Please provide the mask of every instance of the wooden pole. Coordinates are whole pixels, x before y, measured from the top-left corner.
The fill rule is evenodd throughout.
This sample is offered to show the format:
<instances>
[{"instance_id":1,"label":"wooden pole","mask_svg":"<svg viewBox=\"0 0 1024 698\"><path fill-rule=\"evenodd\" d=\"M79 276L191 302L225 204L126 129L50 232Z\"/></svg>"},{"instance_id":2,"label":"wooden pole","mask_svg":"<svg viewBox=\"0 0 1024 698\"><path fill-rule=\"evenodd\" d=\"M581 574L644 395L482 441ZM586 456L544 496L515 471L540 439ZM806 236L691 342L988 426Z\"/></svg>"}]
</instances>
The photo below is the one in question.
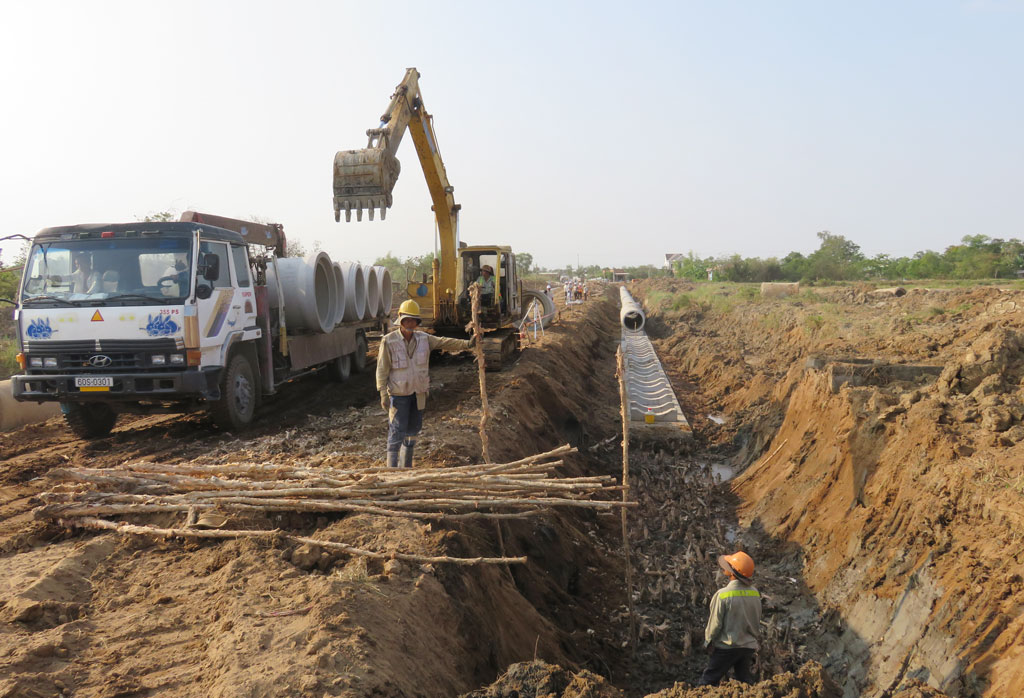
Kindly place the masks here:
<instances>
[{"instance_id":1,"label":"wooden pole","mask_svg":"<svg viewBox=\"0 0 1024 698\"><path fill-rule=\"evenodd\" d=\"M470 288L472 304L472 329L476 339L475 350L478 365L481 405L480 437L482 445L482 455L484 463L491 463L487 433L487 427L490 417L485 375L485 359L483 349L483 343L484 335L479 321L480 305L480 286L474 283Z\"/></svg>"},{"instance_id":2,"label":"wooden pole","mask_svg":"<svg viewBox=\"0 0 1024 698\"><path fill-rule=\"evenodd\" d=\"M629 400L626 384L624 355L620 344L617 350L617 369L616 373L619 383L623 440L622 441L622 499L621 520L623 543L626 566L626 586L629 617L631 653L635 655L637 642L637 634L633 596L631 552L629 540L626 505L630 494L629 476Z\"/></svg>"},{"instance_id":3,"label":"wooden pole","mask_svg":"<svg viewBox=\"0 0 1024 698\"><path fill-rule=\"evenodd\" d=\"M218 530L172 529L112 522L101 519L87 517L76 519L61 520L62 524L75 527L115 531L122 533L167 538L181 537L188 538L224 539L241 538L267 538L280 537L298 543L306 543L343 552L348 554L379 559L396 559L419 563L448 563L464 565L487 564L525 564L527 560L526 556L512 558L506 557L492 558L488 557L462 558L443 556L426 556L394 552L378 552L357 548L340 542L326 541L305 537L287 535L278 530Z\"/></svg>"}]
</instances>

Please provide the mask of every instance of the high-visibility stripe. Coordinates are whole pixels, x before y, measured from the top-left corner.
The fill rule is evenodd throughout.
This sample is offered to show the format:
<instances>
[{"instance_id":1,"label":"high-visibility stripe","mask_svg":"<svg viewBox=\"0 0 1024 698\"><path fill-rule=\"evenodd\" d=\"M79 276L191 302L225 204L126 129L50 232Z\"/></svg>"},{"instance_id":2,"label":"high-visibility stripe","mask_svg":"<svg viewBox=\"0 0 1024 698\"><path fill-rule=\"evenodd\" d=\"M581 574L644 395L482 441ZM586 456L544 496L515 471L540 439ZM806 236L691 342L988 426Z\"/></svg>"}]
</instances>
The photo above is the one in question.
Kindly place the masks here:
<instances>
[{"instance_id":1,"label":"high-visibility stripe","mask_svg":"<svg viewBox=\"0 0 1024 698\"><path fill-rule=\"evenodd\" d=\"M732 590L728 591L720 592L719 598L723 599L737 597L760 597L759 591L755 590Z\"/></svg>"}]
</instances>

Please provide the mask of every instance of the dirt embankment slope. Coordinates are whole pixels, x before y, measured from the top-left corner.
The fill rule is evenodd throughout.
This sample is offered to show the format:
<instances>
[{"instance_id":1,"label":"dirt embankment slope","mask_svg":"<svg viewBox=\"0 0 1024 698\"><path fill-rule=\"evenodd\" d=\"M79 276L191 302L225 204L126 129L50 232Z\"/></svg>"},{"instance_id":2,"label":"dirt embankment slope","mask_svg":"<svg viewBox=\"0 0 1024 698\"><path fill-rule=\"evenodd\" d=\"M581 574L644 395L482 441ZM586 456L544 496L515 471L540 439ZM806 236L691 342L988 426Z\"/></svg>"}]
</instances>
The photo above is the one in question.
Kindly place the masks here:
<instances>
[{"instance_id":1,"label":"dirt embankment slope","mask_svg":"<svg viewBox=\"0 0 1024 698\"><path fill-rule=\"evenodd\" d=\"M833 676L843 678L847 695L877 695L913 678L956 695L1015 696L1024 678L1024 555L1021 544L1024 527L1024 295L991 288L935 291L915 290L900 298L872 295L869 288L814 290L789 299L761 300L747 290L727 286L717 292L677 282L649 282L637 289L656 308L650 325L659 338L656 344L688 406L705 449L734 457L746 471L731 484L742 500L741 521L799 546L805 581L835 625L819 637L818 655ZM721 426L706 418L710 414L725 417Z\"/></svg>"},{"instance_id":2,"label":"dirt embankment slope","mask_svg":"<svg viewBox=\"0 0 1024 698\"><path fill-rule=\"evenodd\" d=\"M145 458L152 461L313 463L380 466L386 425L368 374L341 388L307 379L264 405L260 426L243 438L218 432L200 417L155 417L126 422L109 438L90 444L68 437L57 420L0 437L0 696L324 696L452 696L488 682L512 663L538 657L571 665L598 665L607 648L586 629L597 626L622 575L600 541L616 530L617 519L577 513L549 515L504 526L504 553L530 556L529 565L510 567L417 566L334 555L314 547L252 541L162 542L70 531L32 518L33 498L48 487L46 470L67 463L99 467ZM617 408L614 381L614 307L599 301L548 330L540 347L528 350L510 371L488 375L494 423L489 442L495 459L522 457L571 441L583 449L610 436L600 424L613 421ZM452 555L500 554L494 524L448 526L369 516L268 515L230 522L232 526L281 529L379 550ZM426 428L416 452L423 463L463 464L479 461L477 371L470 357L435 358ZM137 517L136 521L180 526L172 517ZM566 464L566 472L580 472L582 456Z\"/></svg>"}]
</instances>

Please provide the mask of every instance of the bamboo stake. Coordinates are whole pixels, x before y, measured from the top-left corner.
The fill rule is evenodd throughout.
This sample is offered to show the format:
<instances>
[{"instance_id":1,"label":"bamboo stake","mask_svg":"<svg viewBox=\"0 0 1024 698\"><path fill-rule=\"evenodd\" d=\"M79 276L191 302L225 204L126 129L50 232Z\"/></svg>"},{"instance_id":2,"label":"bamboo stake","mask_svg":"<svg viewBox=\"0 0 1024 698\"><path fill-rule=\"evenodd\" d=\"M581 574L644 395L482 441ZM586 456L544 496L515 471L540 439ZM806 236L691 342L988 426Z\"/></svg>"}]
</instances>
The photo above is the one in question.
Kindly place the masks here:
<instances>
[{"instance_id":1,"label":"bamboo stake","mask_svg":"<svg viewBox=\"0 0 1024 698\"><path fill-rule=\"evenodd\" d=\"M484 336L479 318L480 308L480 286L475 284L470 288L473 333L476 340L475 349L478 367L478 372L481 403L481 418L479 430L482 448L482 457L485 463L491 462L488 443L487 428L490 416L485 374L486 370L483 343ZM505 556L504 538L500 521L495 521L495 527L501 555ZM510 578L512 573L507 569Z\"/></svg>"},{"instance_id":2,"label":"bamboo stake","mask_svg":"<svg viewBox=\"0 0 1024 698\"><path fill-rule=\"evenodd\" d=\"M538 479L522 480L504 477L472 478L456 478L446 481L438 479L433 482L396 486L386 483L380 485L359 487L341 486L302 487L300 483L280 483L282 487L264 488L247 481L232 481L230 486L236 489L217 489L225 483L216 483L214 489L191 486L164 492L136 492L146 487L135 487L121 492L145 497L158 496L193 499L223 498L234 496L263 497L300 497L306 495L317 497L340 498L372 497L379 500L433 498L442 493L450 497L459 496L471 499L494 494L528 496L542 496L546 493L583 494L591 495L600 492L620 489L611 477L599 476L590 478ZM93 482L92 478L85 474L83 480ZM244 489L254 485L257 489ZM160 489L169 489L161 484Z\"/></svg>"},{"instance_id":3,"label":"bamboo stake","mask_svg":"<svg viewBox=\"0 0 1024 698\"><path fill-rule=\"evenodd\" d=\"M348 470L340 468L257 463L199 464L194 463L180 464L160 464L144 462L122 465L125 470L144 472L187 473L210 473L214 475L224 475L234 473L251 473L264 474L276 480L289 475L294 477L305 476L360 477L374 475L386 475L405 476L393 469L385 468L359 468ZM508 463L496 464L489 463L429 468L416 468L421 474L485 471L531 466L548 459L555 459L579 451L567 443L550 451L529 456Z\"/></svg>"},{"instance_id":4,"label":"bamboo stake","mask_svg":"<svg viewBox=\"0 0 1024 698\"><path fill-rule=\"evenodd\" d=\"M309 512L345 512L413 519L432 520L491 519L522 519L547 513L547 507L518 512L420 512L400 511L377 507L355 506L326 506L334 503L313 503L313 506L298 508L294 506L266 505L262 503L258 505L233 502L216 502L208 504L183 503L160 503L106 503L47 505L34 509L34 515L38 518L62 518L96 516L186 512L190 510L225 510L255 513L304 511Z\"/></svg>"},{"instance_id":5,"label":"bamboo stake","mask_svg":"<svg viewBox=\"0 0 1024 698\"><path fill-rule=\"evenodd\" d=\"M617 350L617 374L619 385L621 418L623 435L622 452L623 469L622 474L622 502L626 505L629 495L629 399L626 385L624 356L621 343ZM635 656L637 643L637 634L633 596L633 588L631 554L628 532L627 513L625 506L621 510L621 522L624 553L626 565L626 586L629 616L631 653Z\"/></svg>"},{"instance_id":6,"label":"bamboo stake","mask_svg":"<svg viewBox=\"0 0 1024 698\"><path fill-rule=\"evenodd\" d=\"M184 538L228 539L241 538L270 538L279 537L298 543L306 543L344 552L348 554L379 559L396 559L424 564L450 563L464 565L489 564L526 564L527 557L487 557L461 558L446 556L426 556L395 552L385 553L366 550L338 542L321 540L285 534L278 530L218 530L172 529L112 522L97 518L87 517L79 519L60 520L62 525L103 530L110 530L125 534L146 535L165 538L179 537Z\"/></svg>"},{"instance_id":7,"label":"bamboo stake","mask_svg":"<svg viewBox=\"0 0 1024 698\"><path fill-rule=\"evenodd\" d=\"M479 321L480 305L480 286L474 283L470 288L472 316L471 326L476 340L475 347L478 369L481 404L480 438L482 445L482 456L485 463L491 463L487 433L487 427L490 417L485 375L486 371L483 344L484 335Z\"/></svg>"}]
</instances>

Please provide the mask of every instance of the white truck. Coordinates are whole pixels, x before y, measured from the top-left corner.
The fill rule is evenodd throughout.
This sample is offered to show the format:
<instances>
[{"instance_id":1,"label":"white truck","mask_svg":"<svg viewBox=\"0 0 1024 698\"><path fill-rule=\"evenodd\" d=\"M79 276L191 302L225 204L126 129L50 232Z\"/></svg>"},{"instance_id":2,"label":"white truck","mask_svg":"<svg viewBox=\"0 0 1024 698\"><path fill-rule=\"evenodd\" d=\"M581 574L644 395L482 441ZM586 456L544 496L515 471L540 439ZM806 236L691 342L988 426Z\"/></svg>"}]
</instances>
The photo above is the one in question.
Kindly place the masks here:
<instances>
[{"instance_id":1,"label":"white truck","mask_svg":"<svg viewBox=\"0 0 1024 698\"><path fill-rule=\"evenodd\" d=\"M385 328L390 309L380 303L347 322L334 305L345 299L306 296L339 294L333 278L329 288L317 271L305 287L283 269L286 255L284 228L186 211L181 221L80 225L44 229L34 237L24 270L15 316L19 334L21 374L12 377L13 395L18 401L59 401L68 426L78 437L95 438L108 435L120 413L184 412L207 408L222 427L236 431L249 424L262 397L274 394L282 384L308 373L323 371L339 382L366 368L367 332ZM322 308L319 327L292 321L288 301Z\"/></svg>"}]
</instances>

